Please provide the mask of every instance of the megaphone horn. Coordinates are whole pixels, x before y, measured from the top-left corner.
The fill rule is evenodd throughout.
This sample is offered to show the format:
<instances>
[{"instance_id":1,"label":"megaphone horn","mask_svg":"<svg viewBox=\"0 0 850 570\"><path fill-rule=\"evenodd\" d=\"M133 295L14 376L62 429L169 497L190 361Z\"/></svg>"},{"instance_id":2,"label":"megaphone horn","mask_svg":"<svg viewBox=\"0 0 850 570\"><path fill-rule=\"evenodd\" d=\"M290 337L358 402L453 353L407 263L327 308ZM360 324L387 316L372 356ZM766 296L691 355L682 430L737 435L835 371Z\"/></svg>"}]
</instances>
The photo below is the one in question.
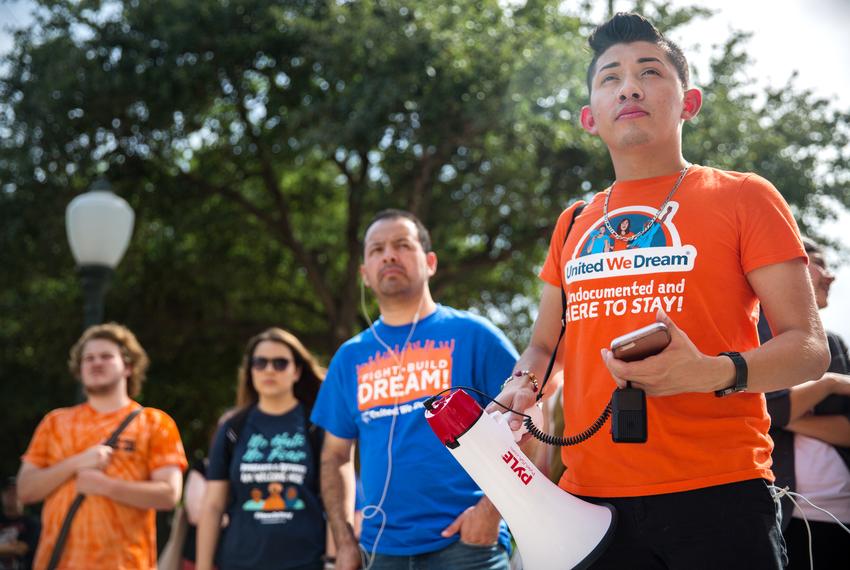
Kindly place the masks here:
<instances>
[{"instance_id":1,"label":"megaphone horn","mask_svg":"<svg viewBox=\"0 0 850 570\"><path fill-rule=\"evenodd\" d=\"M613 536L617 513L612 505L595 505L574 497L551 482L519 448L505 422L497 422L467 393L460 389L426 404L425 416L432 430L495 506L507 523L516 541L523 563L524 570L562 570L566 568L586 568L604 551Z\"/></svg>"}]
</instances>

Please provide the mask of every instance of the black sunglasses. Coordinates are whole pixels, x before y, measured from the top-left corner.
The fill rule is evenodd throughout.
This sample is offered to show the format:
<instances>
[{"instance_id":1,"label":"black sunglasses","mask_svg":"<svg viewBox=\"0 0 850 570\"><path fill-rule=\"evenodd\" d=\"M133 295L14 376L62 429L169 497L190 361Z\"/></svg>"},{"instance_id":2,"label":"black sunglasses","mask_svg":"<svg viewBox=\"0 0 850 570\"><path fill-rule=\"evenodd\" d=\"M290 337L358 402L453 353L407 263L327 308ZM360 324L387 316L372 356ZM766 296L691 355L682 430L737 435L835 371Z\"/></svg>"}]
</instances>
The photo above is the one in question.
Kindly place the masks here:
<instances>
[{"instance_id":1,"label":"black sunglasses","mask_svg":"<svg viewBox=\"0 0 850 570\"><path fill-rule=\"evenodd\" d=\"M254 370L261 371L265 370L270 362L275 371L285 371L288 367L291 361L290 359L281 357L279 358L253 357L251 360L251 365Z\"/></svg>"}]
</instances>

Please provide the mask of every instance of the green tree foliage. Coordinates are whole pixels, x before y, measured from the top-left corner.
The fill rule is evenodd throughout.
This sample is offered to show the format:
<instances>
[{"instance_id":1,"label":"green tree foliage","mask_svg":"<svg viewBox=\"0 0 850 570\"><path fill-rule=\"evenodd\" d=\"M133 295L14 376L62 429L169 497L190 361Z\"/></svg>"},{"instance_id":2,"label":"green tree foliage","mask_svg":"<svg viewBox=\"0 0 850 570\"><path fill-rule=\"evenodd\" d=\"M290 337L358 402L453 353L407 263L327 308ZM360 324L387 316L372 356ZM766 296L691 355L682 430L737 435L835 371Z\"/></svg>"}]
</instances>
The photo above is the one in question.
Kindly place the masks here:
<instances>
[{"instance_id":1,"label":"green tree foliage","mask_svg":"<svg viewBox=\"0 0 850 570\"><path fill-rule=\"evenodd\" d=\"M604 146L577 127L578 112L585 99L587 8L554 1L439 0L357 2L236 0L38 0L36 25L17 33L0 80L0 251L0 371L6 400L17 403L3 421L5 470L9 470L45 410L71 401L75 389L63 362L79 331L80 296L63 230L63 207L103 170L137 212L136 231L107 302L107 316L135 329L154 360L143 399L174 414L191 449L203 447L216 416L232 401L236 366L246 339L269 324L287 326L326 360L339 343L363 326L357 275L364 224L379 209L398 206L417 212L431 229L441 265L432 286L439 301L488 313L521 344L528 334L538 289L534 273L541 263L558 213L571 201L610 184L612 173ZM706 106L695 126L686 128L686 155L695 162L766 174L800 213L820 215L818 198L827 194L848 202L847 116L795 86L758 96L749 95L745 38L735 35L717 54L705 82ZM674 10L663 4L643 6L661 27L681 25L705 11Z\"/></svg>"},{"instance_id":2,"label":"green tree foliage","mask_svg":"<svg viewBox=\"0 0 850 570\"><path fill-rule=\"evenodd\" d=\"M824 197L832 197L845 206L849 204L850 174L850 113L837 111L828 100L815 96L812 91L797 88L795 82L796 74L791 74L783 87L754 92L747 70L750 66L746 43L748 34L736 33L726 41L722 49L711 61L710 80L704 84L704 106L700 114L689 127L683 152L693 161L732 170L756 172L773 182L791 205L803 230L814 235L816 231L812 223L834 215ZM828 236L821 236L827 241L836 241Z\"/></svg>"}]
</instances>

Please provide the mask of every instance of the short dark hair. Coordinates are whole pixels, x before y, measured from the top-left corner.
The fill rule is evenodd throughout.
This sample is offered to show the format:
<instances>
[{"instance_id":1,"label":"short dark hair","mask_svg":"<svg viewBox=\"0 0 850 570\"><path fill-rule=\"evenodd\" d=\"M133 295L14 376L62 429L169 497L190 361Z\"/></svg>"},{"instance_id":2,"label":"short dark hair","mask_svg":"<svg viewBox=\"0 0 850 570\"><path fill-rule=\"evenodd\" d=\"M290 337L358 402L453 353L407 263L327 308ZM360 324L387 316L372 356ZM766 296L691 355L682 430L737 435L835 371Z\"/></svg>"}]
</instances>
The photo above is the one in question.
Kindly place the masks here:
<instances>
[{"instance_id":1,"label":"short dark hair","mask_svg":"<svg viewBox=\"0 0 850 570\"><path fill-rule=\"evenodd\" d=\"M589 45L594 54L587 71L587 79L588 94L592 93L592 81L596 68L596 64L600 56L611 47L618 44L644 41L659 45L667 54L668 58L675 68L682 84L683 88L687 89L689 84L689 69L687 60L679 46L665 37L650 21L640 14L619 12L605 23L599 25L591 34L588 40Z\"/></svg>"},{"instance_id":2,"label":"short dark hair","mask_svg":"<svg viewBox=\"0 0 850 570\"><path fill-rule=\"evenodd\" d=\"M804 249L807 254L817 253L819 254L823 254L823 249L820 244L819 244L812 239L802 235L801 239L804 246Z\"/></svg>"},{"instance_id":3,"label":"short dark hair","mask_svg":"<svg viewBox=\"0 0 850 570\"><path fill-rule=\"evenodd\" d=\"M377 222L387 219L394 219L403 218L411 221L416 227L419 241L423 249L426 253L432 251L432 245L429 232L425 226L419 218L411 212L399 209L386 209L377 213L366 226L366 231L364 234L364 243L365 241L365 234Z\"/></svg>"}]
</instances>

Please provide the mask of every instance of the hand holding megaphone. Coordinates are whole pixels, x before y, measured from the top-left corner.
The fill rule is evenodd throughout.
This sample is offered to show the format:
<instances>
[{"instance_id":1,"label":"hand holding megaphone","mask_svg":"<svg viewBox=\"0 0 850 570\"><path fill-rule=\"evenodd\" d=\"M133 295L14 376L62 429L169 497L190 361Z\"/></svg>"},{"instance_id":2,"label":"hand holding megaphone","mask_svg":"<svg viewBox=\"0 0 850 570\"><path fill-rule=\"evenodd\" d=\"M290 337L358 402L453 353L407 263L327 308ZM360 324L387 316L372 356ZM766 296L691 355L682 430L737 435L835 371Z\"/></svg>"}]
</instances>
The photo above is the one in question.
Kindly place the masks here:
<instances>
[{"instance_id":1,"label":"hand holding megaphone","mask_svg":"<svg viewBox=\"0 0 850 570\"><path fill-rule=\"evenodd\" d=\"M485 413L477 402L461 388L445 396L437 396L426 403L425 418L437 437L491 501L508 524L514 536L525 568L529 570L562 570L570 568L586 568L599 556L613 536L616 512L610 505L598 505L585 502L571 495L551 482L522 451L509 432L506 423L514 420L504 413ZM529 410L527 405L516 409L524 409L542 419L541 408L535 405Z\"/></svg>"},{"instance_id":2,"label":"hand holding megaphone","mask_svg":"<svg viewBox=\"0 0 850 570\"><path fill-rule=\"evenodd\" d=\"M496 405L496 410L487 413L499 424L507 426L511 431L514 441L520 443L523 437L528 431L524 421L526 419L512 412L502 411L503 409ZM523 413L530 416L534 425L542 428L543 424L542 402L538 402L525 409ZM521 422L518 428L513 428L511 424L513 417L518 417Z\"/></svg>"},{"instance_id":3,"label":"hand holding megaphone","mask_svg":"<svg viewBox=\"0 0 850 570\"><path fill-rule=\"evenodd\" d=\"M536 381L523 380L524 375L533 378L528 372L518 371L503 384L503 388L495 400L504 406L513 410L525 410L525 414L532 416L534 424L538 426L542 426L542 410L537 401ZM521 438L527 431L524 425L525 418L518 414L512 412L504 412L505 408L495 403L491 403L485 410L489 415L494 412L505 413L508 425L513 432L518 433ZM515 440L519 441L516 435Z\"/></svg>"}]
</instances>

